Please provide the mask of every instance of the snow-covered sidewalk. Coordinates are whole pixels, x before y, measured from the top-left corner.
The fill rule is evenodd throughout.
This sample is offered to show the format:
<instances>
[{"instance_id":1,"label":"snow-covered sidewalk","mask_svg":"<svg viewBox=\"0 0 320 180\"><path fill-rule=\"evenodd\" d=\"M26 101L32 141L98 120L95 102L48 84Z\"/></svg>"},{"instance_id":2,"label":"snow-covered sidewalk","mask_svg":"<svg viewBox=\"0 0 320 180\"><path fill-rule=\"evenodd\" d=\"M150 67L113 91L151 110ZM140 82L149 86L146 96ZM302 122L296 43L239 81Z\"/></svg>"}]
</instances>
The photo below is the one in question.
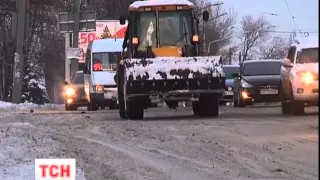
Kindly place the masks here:
<instances>
[{"instance_id":1,"label":"snow-covered sidewalk","mask_svg":"<svg viewBox=\"0 0 320 180\"><path fill-rule=\"evenodd\" d=\"M39 110L60 110L64 109L64 104L51 104L39 105L31 103L30 103L12 104L14 103L0 101L0 112L3 111L15 111L32 110L30 109Z\"/></svg>"}]
</instances>

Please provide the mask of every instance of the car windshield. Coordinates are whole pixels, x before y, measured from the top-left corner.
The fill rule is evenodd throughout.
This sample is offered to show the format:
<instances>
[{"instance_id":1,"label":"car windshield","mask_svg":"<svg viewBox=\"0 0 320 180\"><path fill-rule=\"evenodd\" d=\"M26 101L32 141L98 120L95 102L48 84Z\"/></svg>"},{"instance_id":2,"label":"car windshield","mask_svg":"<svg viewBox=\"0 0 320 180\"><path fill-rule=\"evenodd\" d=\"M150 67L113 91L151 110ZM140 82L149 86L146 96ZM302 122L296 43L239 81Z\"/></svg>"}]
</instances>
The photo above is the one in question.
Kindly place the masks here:
<instances>
[{"instance_id":1,"label":"car windshield","mask_svg":"<svg viewBox=\"0 0 320 180\"><path fill-rule=\"evenodd\" d=\"M296 63L302 64L305 63L318 63L319 61L318 53L318 48L306 48L308 49L303 49L299 52Z\"/></svg>"},{"instance_id":2,"label":"car windshield","mask_svg":"<svg viewBox=\"0 0 320 180\"><path fill-rule=\"evenodd\" d=\"M102 69L105 70L113 70L116 66L116 55L118 55L121 53L119 52L106 52L104 53L93 53L93 64L100 63L102 64Z\"/></svg>"},{"instance_id":3,"label":"car windshield","mask_svg":"<svg viewBox=\"0 0 320 180\"><path fill-rule=\"evenodd\" d=\"M224 69L223 70L226 75L226 79L233 79L233 78L232 74L235 73L239 73L240 68L235 66L234 67L230 66L229 67L227 66L222 68Z\"/></svg>"},{"instance_id":4,"label":"car windshield","mask_svg":"<svg viewBox=\"0 0 320 180\"><path fill-rule=\"evenodd\" d=\"M164 12L159 12L159 28L158 32L160 37L159 42L160 46L168 45L177 46L181 46L185 44L191 44L192 31L192 23L190 13L190 11L168 11ZM140 13L139 17L137 21L138 37L140 40L140 44L138 48L144 48L147 46L156 46L157 41L156 34L156 12L143 12L145 13Z\"/></svg>"},{"instance_id":5,"label":"car windshield","mask_svg":"<svg viewBox=\"0 0 320 180\"><path fill-rule=\"evenodd\" d=\"M271 62L261 61L262 62L257 61L255 62L245 63L243 72L243 76L254 76L273 75L280 75L281 65L281 61L275 61Z\"/></svg>"},{"instance_id":6,"label":"car windshield","mask_svg":"<svg viewBox=\"0 0 320 180\"><path fill-rule=\"evenodd\" d=\"M74 84L84 84L84 78L83 73L76 73L72 79L71 82Z\"/></svg>"}]
</instances>

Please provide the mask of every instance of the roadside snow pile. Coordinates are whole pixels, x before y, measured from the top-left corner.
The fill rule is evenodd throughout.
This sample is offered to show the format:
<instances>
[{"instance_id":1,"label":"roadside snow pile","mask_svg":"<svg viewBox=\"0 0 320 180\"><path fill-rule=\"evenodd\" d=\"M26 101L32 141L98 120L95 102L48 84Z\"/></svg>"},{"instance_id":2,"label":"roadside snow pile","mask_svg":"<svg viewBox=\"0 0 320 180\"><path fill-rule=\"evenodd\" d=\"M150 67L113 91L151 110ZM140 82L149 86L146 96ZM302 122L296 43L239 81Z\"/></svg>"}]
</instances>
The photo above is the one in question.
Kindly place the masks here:
<instances>
[{"instance_id":1,"label":"roadside snow pile","mask_svg":"<svg viewBox=\"0 0 320 180\"><path fill-rule=\"evenodd\" d=\"M0 101L0 110L3 111L3 110L5 111L22 110L36 109L39 110L58 110L64 108L64 105L62 104L52 104L38 105L33 103L29 103L13 104L14 103Z\"/></svg>"},{"instance_id":2,"label":"roadside snow pile","mask_svg":"<svg viewBox=\"0 0 320 180\"><path fill-rule=\"evenodd\" d=\"M144 59L126 59L124 62L126 69L127 78L130 80L137 80L144 79L142 80L163 79L175 79L194 78L209 74L213 77L221 76L225 76L221 64L221 56L205 56L203 57L178 57L180 58L172 57L167 57Z\"/></svg>"}]
</instances>

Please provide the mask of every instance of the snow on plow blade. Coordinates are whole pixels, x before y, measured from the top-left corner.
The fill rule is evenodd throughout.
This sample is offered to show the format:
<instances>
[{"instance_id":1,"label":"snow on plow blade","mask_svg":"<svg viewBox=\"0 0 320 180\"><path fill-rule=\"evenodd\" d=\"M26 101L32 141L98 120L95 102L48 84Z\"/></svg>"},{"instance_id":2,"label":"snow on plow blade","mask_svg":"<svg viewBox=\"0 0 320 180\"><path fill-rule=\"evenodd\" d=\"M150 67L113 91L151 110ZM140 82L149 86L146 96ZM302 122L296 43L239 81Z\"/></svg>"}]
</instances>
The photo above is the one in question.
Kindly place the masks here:
<instances>
[{"instance_id":1,"label":"snow on plow blade","mask_svg":"<svg viewBox=\"0 0 320 180\"><path fill-rule=\"evenodd\" d=\"M205 76L218 77L224 77L225 75L223 72L221 64L221 56L204 56L200 57L164 57L141 59L128 59L124 60L125 69L127 78L129 81L136 80L152 80L175 79L185 79L200 78Z\"/></svg>"}]
</instances>

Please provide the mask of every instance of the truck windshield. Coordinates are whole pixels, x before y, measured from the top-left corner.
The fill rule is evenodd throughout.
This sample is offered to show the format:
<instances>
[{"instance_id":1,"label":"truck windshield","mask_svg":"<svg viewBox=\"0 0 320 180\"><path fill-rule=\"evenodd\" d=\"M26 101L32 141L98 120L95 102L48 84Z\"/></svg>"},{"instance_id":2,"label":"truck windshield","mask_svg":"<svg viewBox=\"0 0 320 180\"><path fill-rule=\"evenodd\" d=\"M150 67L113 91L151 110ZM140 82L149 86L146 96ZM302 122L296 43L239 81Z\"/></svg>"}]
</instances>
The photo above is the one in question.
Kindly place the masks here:
<instances>
[{"instance_id":1,"label":"truck windshield","mask_svg":"<svg viewBox=\"0 0 320 180\"><path fill-rule=\"evenodd\" d=\"M306 49L302 49L299 53L297 58L297 62L295 62L300 64L304 63L318 63L319 61L319 56L318 58L319 51L318 53L318 48L308 48Z\"/></svg>"},{"instance_id":2,"label":"truck windshield","mask_svg":"<svg viewBox=\"0 0 320 180\"><path fill-rule=\"evenodd\" d=\"M116 55L120 54L120 52L106 52L102 53L93 53L93 64L101 63L102 65L102 69L105 70L113 70L116 66Z\"/></svg>"},{"instance_id":3,"label":"truck windshield","mask_svg":"<svg viewBox=\"0 0 320 180\"><path fill-rule=\"evenodd\" d=\"M161 39L158 39L160 46L182 46L186 44L191 44L192 32L192 26L191 11L167 11L163 12L159 11L159 28L158 32ZM156 29L156 12L144 12L139 15L138 20L138 24L137 28L138 32L138 37L140 40L140 48L145 48L146 46L150 46L155 47L157 42Z\"/></svg>"},{"instance_id":4,"label":"truck windshield","mask_svg":"<svg viewBox=\"0 0 320 180\"><path fill-rule=\"evenodd\" d=\"M281 65L282 65L280 61L279 62L277 61L270 62L264 61L261 60L261 62L257 61L255 62L245 63L243 73L244 76L257 76L274 75L280 75Z\"/></svg>"}]
</instances>

